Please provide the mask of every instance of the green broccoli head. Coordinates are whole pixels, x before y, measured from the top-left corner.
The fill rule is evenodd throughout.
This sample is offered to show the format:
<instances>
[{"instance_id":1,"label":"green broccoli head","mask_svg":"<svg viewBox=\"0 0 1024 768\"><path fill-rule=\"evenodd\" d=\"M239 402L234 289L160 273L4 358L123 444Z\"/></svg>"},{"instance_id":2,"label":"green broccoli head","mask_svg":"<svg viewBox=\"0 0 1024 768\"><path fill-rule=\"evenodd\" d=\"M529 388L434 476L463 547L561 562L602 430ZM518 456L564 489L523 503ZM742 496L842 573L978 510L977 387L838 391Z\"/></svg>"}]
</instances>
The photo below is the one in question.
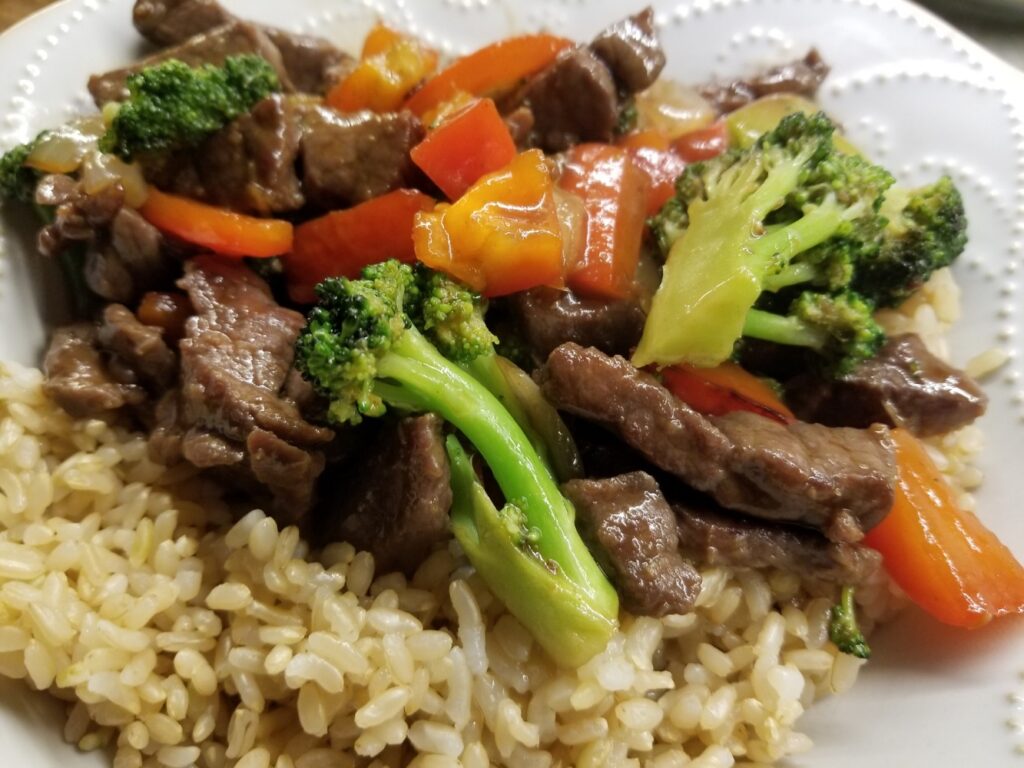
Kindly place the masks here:
<instances>
[{"instance_id":1,"label":"green broccoli head","mask_svg":"<svg viewBox=\"0 0 1024 768\"><path fill-rule=\"evenodd\" d=\"M881 306L896 306L903 302L927 280L935 270L948 266L962 253L967 241L967 223L962 197L950 177L944 176L933 184L910 190L895 189L883 201L880 211L884 226L880 230L873 251L858 261L852 287Z\"/></svg>"},{"instance_id":2,"label":"green broccoli head","mask_svg":"<svg viewBox=\"0 0 1024 768\"><path fill-rule=\"evenodd\" d=\"M808 291L801 294L790 307L791 316L822 334L823 340L819 351L829 359L839 374L848 372L861 362L874 356L885 342L884 333L873 317L873 306L855 293L849 291L836 295Z\"/></svg>"},{"instance_id":3,"label":"green broccoli head","mask_svg":"<svg viewBox=\"0 0 1024 768\"><path fill-rule=\"evenodd\" d=\"M831 610L829 625L829 635L830 639L842 653L866 660L871 657L871 650L857 622L853 587L845 586L842 590L840 600Z\"/></svg>"},{"instance_id":4,"label":"green broccoli head","mask_svg":"<svg viewBox=\"0 0 1024 768\"><path fill-rule=\"evenodd\" d=\"M433 343L444 356L460 364L467 364L484 354L491 353L499 340L485 324L483 303L480 296L467 287L444 274L419 266L416 271L418 291L418 303L413 322Z\"/></svg>"},{"instance_id":5,"label":"green broccoli head","mask_svg":"<svg viewBox=\"0 0 1024 768\"><path fill-rule=\"evenodd\" d=\"M309 313L307 325L300 334L296 344L296 364L316 389L331 401L329 416L337 423L358 423L363 415L377 416L384 412L384 404L373 388L378 372L377 362L404 332L408 321L404 309L407 299L416 302L417 288L412 269L394 260L366 268L361 279L330 278L317 285L318 305Z\"/></svg>"},{"instance_id":6,"label":"green broccoli head","mask_svg":"<svg viewBox=\"0 0 1024 768\"><path fill-rule=\"evenodd\" d=\"M130 96L117 110L109 129L100 142L101 151L115 154L128 161L140 155L170 152L195 146L236 118L250 111L256 103L279 89L279 80L273 67L260 56L248 54L228 58L221 66L206 65L196 68L172 59L147 68L129 77L126 83Z\"/></svg>"},{"instance_id":7,"label":"green broccoli head","mask_svg":"<svg viewBox=\"0 0 1024 768\"><path fill-rule=\"evenodd\" d=\"M45 135L45 131L31 141L14 147L0 157L0 199L29 203L34 202L35 188L42 174L25 164L29 156Z\"/></svg>"}]
</instances>

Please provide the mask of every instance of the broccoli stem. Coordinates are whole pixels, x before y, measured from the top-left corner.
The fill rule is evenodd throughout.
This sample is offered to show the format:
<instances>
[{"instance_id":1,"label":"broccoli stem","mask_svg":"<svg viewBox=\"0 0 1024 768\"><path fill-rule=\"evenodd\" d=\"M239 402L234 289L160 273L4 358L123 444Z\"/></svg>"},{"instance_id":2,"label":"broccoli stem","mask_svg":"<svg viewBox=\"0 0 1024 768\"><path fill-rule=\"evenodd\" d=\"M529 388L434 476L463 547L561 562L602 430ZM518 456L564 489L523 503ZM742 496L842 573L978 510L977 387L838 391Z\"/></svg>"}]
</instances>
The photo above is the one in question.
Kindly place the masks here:
<instances>
[{"instance_id":1,"label":"broccoli stem","mask_svg":"<svg viewBox=\"0 0 1024 768\"><path fill-rule=\"evenodd\" d=\"M403 405L413 404L439 414L463 433L481 454L491 470L506 499L522 510L528 525L540 532L535 547L540 556L554 565L588 597L594 610L613 621L619 605L616 594L575 530L573 508L563 496L549 470L515 419L481 383L442 356L414 327L408 327L378 363L378 382L373 389L383 399Z\"/></svg>"},{"instance_id":2,"label":"broccoli stem","mask_svg":"<svg viewBox=\"0 0 1024 768\"><path fill-rule=\"evenodd\" d=\"M784 316L756 309L750 309L746 316L743 328L743 336L786 345L805 347L817 350L822 349L827 341L827 334L792 316Z\"/></svg>"},{"instance_id":3,"label":"broccoli stem","mask_svg":"<svg viewBox=\"0 0 1024 768\"><path fill-rule=\"evenodd\" d=\"M871 650L857 623L854 597L855 589L851 586L843 586L841 593L840 602L831 609L829 628L830 639L838 648L841 652L865 660L869 659L871 655Z\"/></svg>"},{"instance_id":4,"label":"broccoli stem","mask_svg":"<svg viewBox=\"0 0 1024 768\"><path fill-rule=\"evenodd\" d=\"M818 278L819 268L812 264L805 262L799 262L788 265L776 273L767 277L764 282L764 289L769 292L777 292L785 288L811 282Z\"/></svg>"},{"instance_id":5,"label":"broccoli stem","mask_svg":"<svg viewBox=\"0 0 1024 768\"><path fill-rule=\"evenodd\" d=\"M477 479L470 459L456 437L448 436L446 447L451 465L453 498L451 517L454 534L476 569L507 608L527 626L541 645L559 662L568 666L579 666L604 648L615 627L615 616L594 608L592 597L562 571L555 569L532 549L532 543L519 509L511 504L498 511Z\"/></svg>"}]
</instances>

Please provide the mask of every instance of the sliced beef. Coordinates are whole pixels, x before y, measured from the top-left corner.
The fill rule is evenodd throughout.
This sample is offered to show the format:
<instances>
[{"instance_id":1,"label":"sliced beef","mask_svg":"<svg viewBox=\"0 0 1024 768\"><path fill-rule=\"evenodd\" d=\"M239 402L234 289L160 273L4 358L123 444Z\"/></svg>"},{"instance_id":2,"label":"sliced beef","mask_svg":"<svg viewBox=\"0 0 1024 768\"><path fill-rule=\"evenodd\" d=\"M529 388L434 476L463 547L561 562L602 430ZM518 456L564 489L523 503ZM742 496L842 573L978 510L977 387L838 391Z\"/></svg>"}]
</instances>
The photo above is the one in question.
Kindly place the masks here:
<instances>
[{"instance_id":1,"label":"sliced beef","mask_svg":"<svg viewBox=\"0 0 1024 768\"><path fill-rule=\"evenodd\" d=\"M201 257L190 261L180 285L186 290L198 314L186 324L186 336L180 343L182 363L182 414L186 424L205 428L237 441L245 441L254 428L262 428L300 446L313 446L329 442L332 431L311 424L302 417L295 405L279 396L292 367L295 340L305 321L300 313L278 306L265 282L244 266L211 257Z\"/></svg>"},{"instance_id":2,"label":"sliced beef","mask_svg":"<svg viewBox=\"0 0 1024 768\"><path fill-rule=\"evenodd\" d=\"M377 114L366 111L342 115L325 107L310 110L307 116L307 126L302 145L305 190L309 201L322 208L329 209L354 205L412 183L417 171L409 158L409 151L424 137L424 129L418 118L408 112Z\"/></svg>"},{"instance_id":3,"label":"sliced beef","mask_svg":"<svg viewBox=\"0 0 1024 768\"><path fill-rule=\"evenodd\" d=\"M43 368L46 375L43 391L71 415L77 418L101 417L108 416L126 406L139 405L146 399L146 391L140 387L118 381L111 373L99 347L96 327L88 322L58 328L54 333L44 360Z\"/></svg>"},{"instance_id":4,"label":"sliced beef","mask_svg":"<svg viewBox=\"0 0 1024 768\"><path fill-rule=\"evenodd\" d=\"M521 149L528 147L531 135L535 124L535 120L532 111L527 107L521 106L516 108L504 117L504 121L517 147Z\"/></svg>"},{"instance_id":5,"label":"sliced beef","mask_svg":"<svg viewBox=\"0 0 1024 768\"><path fill-rule=\"evenodd\" d=\"M881 566L881 555L875 550L854 544L833 542L813 530L796 526L772 523L710 509L674 504L681 553L692 561L714 566L723 565L735 567L776 568L806 577L857 585L870 579Z\"/></svg>"},{"instance_id":6,"label":"sliced beef","mask_svg":"<svg viewBox=\"0 0 1024 768\"><path fill-rule=\"evenodd\" d=\"M230 467L241 467L245 459L245 452L244 447L241 443L231 440L213 432L193 427L183 434L180 441L180 449L181 457L198 468L207 469Z\"/></svg>"},{"instance_id":7,"label":"sliced beef","mask_svg":"<svg viewBox=\"0 0 1024 768\"><path fill-rule=\"evenodd\" d=\"M180 44L192 37L233 21L236 18L215 0L137 0L133 10L133 22L139 33L158 46L168 46Z\"/></svg>"},{"instance_id":8,"label":"sliced beef","mask_svg":"<svg viewBox=\"0 0 1024 768\"><path fill-rule=\"evenodd\" d=\"M720 114L731 112L759 98L773 94L788 93L813 98L830 70L816 49L811 49L803 59L771 68L747 78L725 83L711 83L701 88L702 95L710 101Z\"/></svg>"},{"instance_id":9,"label":"sliced beef","mask_svg":"<svg viewBox=\"0 0 1024 768\"><path fill-rule=\"evenodd\" d=\"M109 304L104 308L98 330L98 343L151 392L162 393L174 383L177 375L177 357L164 340L160 329L142 324L128 308L119 304Z\"/></svg>"},{"instance_id":10,"label":"sliced beef","mask_svg":"<svg viewBox=\"0 0 1024 768\"><path fill-rule=\"evenodd\" d=\"M674 513L651 476L640 471L608 479L596 480L574 480L565 484L564 492L576 508L578 525L585 537L596 546L596 554L614 581L625 609L636 615L662 616L675 613L682 614L690 611L700 593L701 575L679 554L677 528Z\"/></svg>"},{"instance_id":11,"label":"sliced beef","mask_svg":"<svg viewBox=\"0 0 1024 768\"><path fill-rule=\"evenodd\" d=\"M345 474L331 498L321 505L315 535L321 542L348 541L358 549L369 551L374 555L377 571L382 573L398 569L411 574L435 545L448 537L448 514L451 504L450 471L445 451L441 420L432 414L389 423L361 453L361 458L344 469Z\"/></svg>"},{"instance_id":12,"label":"sliced beef","mask_svg":"<svg viewBox=\"0 0 1024 768\"><path fill-rule=\"evenodd\" d=\"M618 121L619 105L614 79L608 67L596 54L586 47L576 47L561 52L553 64L532 79L522 90L517 100L519 104L528 106L534 116L533 143L548 152L558 152L584 141L611 142Z\"/></svg>"},{"instance_id":13,"label":"sliced beef","mask_svg":"<svg viewBox=\"0 0 1024 768\"><path fill-rule=\"evenodd\" d=\"M120 101L127 97L126 83L129 76L150 66L172 59L177 59L191 66L206 64L220 65L230 56L245 54L256 54L267 60L277 72L283 90L291 92L294 88L284 66L280 52L263 31L254 25L239 21L233 21L191 38L182 44L145 59L133 66L90 77L89 90L96 104L100 106L112 101Z\"/></svg>"},{"instance_id":14,"label":"sliced beef","mask_svg":"<svg viewBox=\"0 0 1024 768\"><path fill-rule=\"evenodd\" d=\"M162 234L133 209L121 208L107 227L98 224L92 231L92 241L87 249L84 270L85 280L90 289L103 299L114 302L133 304L144 292L167 285L181 265L165 246Z\"/></svg>"},{"instance_id":15,"label":"sliced beef","mask_svg":"<svg viewBox=\"0 0 1024 768\"><path fill-rule=\"evenodd\" d=\"M574 342L582 346L595 347L609 354L628 354L640 340L647 314L642 297L636 296L617 300L591 299L578 296L573 292L542 287L511 295L505 303L524 341L538 360L543 361L556 347L566 342Z\"/></svg>"},{"instance_id":16,"label":"sliced beef","mask_svg":"<svg viewBox=\"0 0 1024 768\"><path fill-rule=\"evenodd\" d=\"M133 14L134 23L140 34L159 46L179 45L193 37L238 19L214 0L137 0ZM284 67L293 86L301 93L324 94L352 59L323 38L296 34L275 28L263 27L263 31L279 52Z\"/></svg>"},{"instance_id":17,"label":"sliced beef","mask_svg":"<svg viewBox=\"0 0 1024 768\"><path fill-rule=\"evenodd\" d=\"M835 426L866 427L876 423L902 427L921 437L943 434L971 423L986 412L987 396L970 376L932 355L917 334L905 334L890 337L877 356L861 364L852 372L838 379L829 379L813 374L804 374L786 384L787 401L800 418Z\"/></svg>"},{"instance_id":18,"label":"sliced beef","mask_svg":"<svg viewBox=\"0 0 1024 768\"><path fill-rule=\"evenodd\" d=\"M309 510L313 503L317 480L325 468L324 455L320 452L311 452L292 445L271 432L256 428L249 435L246 441L250 469L257 481L268 488L279 508L286 510L297 516L292 518L295 523L301 519L301 511Z\"/></svg>"},{"instance_id":19,"label":"sliced beef","mask_svg":"<svg viewBox=\"0 0 1024 768\"><path fill-rule=\"evenodd\" d=\"M264 28L264 31L280 52L283 64L295 89L301 93L325 95L334 83L339 82L354 66L357 61L321 37L301 35L274 28Z\"/></svg>"},{"instance_id":20,"label":"sliced beef","mask_svg":"<svg viewBox=\"0 0 1024 768\"><path fill-rule=\"evenodd\" d=\"M655 30L653 9L648 7L642 11L619 22L602 31L591 43L591 48L609 67L621 92L630 94L639 92L651 86L659 76L667 60Z\"/></svg>"},{"instance_id":21,"label":"sliced beef","mask_svg":"<svg viewBox=\"0 0 1024 768\"><path fill-rule=\"evenodd\" d=\"M546 397L558 408L602 424L617 433L655 465L679 477L694 488L709 493L723 506L768 519L800 523L818 528L835 541L856 541L887 514L894 499L895 463L888 429L880 426L870 430L838 429L803 423L784 425L751 413L734 413L714 419L705 418L678 400L651 375L638 370L625 359L569 343L554 350L540 376Z\"/></svg>"},{"instance_id":22,"label":"sliced beef","mask_svg":"<svg viewBox=\"0 0 1024 768\"><path fill-rule=\"evenodd\" d=\"M191 151L143 161L144 170L148 181L162 189L242 212L266 215L298 211L305 202L297 167L303 132L303 108L295 96L274 95L258 103L251 112L238 118Z\"/></svg>"}]
</instances>

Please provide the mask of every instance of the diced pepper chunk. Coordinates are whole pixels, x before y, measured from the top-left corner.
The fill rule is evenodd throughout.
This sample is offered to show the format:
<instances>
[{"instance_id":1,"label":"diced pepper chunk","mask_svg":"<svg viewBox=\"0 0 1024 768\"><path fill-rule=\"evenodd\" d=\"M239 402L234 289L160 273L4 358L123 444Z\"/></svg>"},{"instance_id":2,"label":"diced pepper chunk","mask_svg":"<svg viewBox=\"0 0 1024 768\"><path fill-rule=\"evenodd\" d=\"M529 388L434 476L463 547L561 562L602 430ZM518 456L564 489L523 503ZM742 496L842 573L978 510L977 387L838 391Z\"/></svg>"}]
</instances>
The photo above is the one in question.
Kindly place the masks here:
<instances>
[{"instance_id":1,"label":"diced pepper chunk","mask_svg":"<svg viewBox=\"0 0 1024 768\"><path fill-rule=\"evenodd\" d=\"M448 273L488 297L504 295L541 285L559 285L562 279L562 237L554 196L554 186L543 154L537 149L518 154L503 170L484 176L455 203L438 205L435 210L417 214L414 235L416 257L427 266Z\"/></svg>"},{"instance_id":2,"label":"diced pepper chunk","mask_svg":"<svg viewBox=\"0 0 1024 768\"><path fill-rule=\"evenodd\" d=\"M686 365L670 366L661 371L663 383L677 397L698 412L708 415L721 415L738 410L749 411L783 423L794 421L795 417L771 387L763 381L736 364L727 362L712 368L702 368Z\"/></svg>"}]
</instances>

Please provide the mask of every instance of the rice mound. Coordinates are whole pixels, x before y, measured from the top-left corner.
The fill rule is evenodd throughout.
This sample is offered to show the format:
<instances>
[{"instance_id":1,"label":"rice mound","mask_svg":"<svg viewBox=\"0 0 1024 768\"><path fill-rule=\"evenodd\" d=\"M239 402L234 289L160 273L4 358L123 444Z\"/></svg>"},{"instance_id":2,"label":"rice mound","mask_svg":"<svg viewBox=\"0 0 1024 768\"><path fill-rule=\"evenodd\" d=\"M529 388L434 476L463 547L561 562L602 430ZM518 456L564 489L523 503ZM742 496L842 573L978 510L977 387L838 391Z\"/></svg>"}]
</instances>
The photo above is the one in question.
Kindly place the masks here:
<instances>
[{"instance_id":1,"label":"rice mound","mask_svg":"<svg viewBox=\"0 0 1024 768\"><path fill-rule=\"evenodd\" d=\"M604 652L577 670L556 668L474 574L454 544L433 554L410 580L399 574L374 575L372 557L339 543L312 557L295 527L282 530L259 510L235 519L215 486L183 468L166 469L149 461L145 438L99 421L74 421L44 396L40 371L0 363L0 673L70 702L64 737L84 749L112 748L114 768L223 768L334 768L411 765L415 768L601 766L721 768L769 764L812 745L794 726L803 711L822 695L845 691L853 684L862 661L836 652L826 629L835 588L782 572L708 567L696 611L659 619L622 616L621 628ZM902 602L883 574L859 590L863 622L870 626L893 612ZM969 471L969 448L956 443L946 466Z\"/></svg>"}]
</instances>

